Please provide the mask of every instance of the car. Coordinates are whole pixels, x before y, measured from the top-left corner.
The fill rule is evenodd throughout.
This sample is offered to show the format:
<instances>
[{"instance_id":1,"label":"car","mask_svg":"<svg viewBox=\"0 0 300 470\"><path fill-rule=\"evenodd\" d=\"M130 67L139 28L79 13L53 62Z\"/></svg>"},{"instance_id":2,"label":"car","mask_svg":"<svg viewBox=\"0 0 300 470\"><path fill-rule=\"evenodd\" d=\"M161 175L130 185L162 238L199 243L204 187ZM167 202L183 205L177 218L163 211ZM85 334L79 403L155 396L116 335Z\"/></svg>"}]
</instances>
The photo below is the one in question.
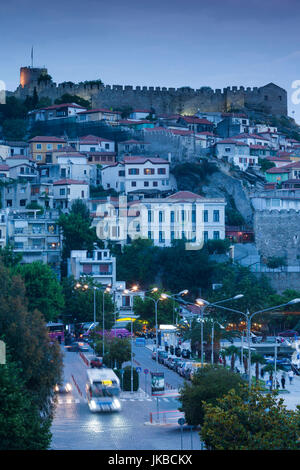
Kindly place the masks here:
<instances>
[{"instance_id":1,"label":"car","mask_svg":"<svg viewBox=\"0 0 300 470\"><path fill-rule=\"evenodd\" d=\"M166 351L158 351L158 362L162 364L164 363L164 359L168 357L168 355Z\"/></svg>"},{"instance_id":2,"label":"car","mask_svg":"<svg viewBox=\"0 0 300 470\"><path fill-rule=\"evenodd\" d=\"M90 359L90 367L93 368L102 368L103 364L102 360L102 356L101 358L99 357L94 357Z\"/></svg>"},{"instance_id":3,"label":"car","mask_svg":"<svg viewBox=\"0 0 300 470\"><path fill-rule=\"evenodd\" d=\"M81 352L85 352L89 351L89 346L86 344L82 342L78 342L78 350Z\"/></svg>"},{"instance_id":4,"label":"car","mask_svg":"<svg viewBox=\"0 0 300 470\"><path fill-rule=\"evenodd\" d=\"M185 361L182 361L179 357L179 361L176 364L175 369L178 374L181 375L180 373L182 366L183 368L184 362Z\"/></svg>"},{"instance_id":5,"label":"car","mask_svg":"<svg viewBox=\"0 0 300 470\"><path fill-rule=\"evenodd\" d=\"M299 333L295 330L288 330L284 331L280 333L278 333L278 336L288 337L292 337L299 336Z\"/></svg>"},{"instance_id":6,"label":"car","mask_svg":"<svg viewBox=\"0 0 300 470\"><path fill-rule=\"evenodd\" d=\"M68 382L66 381L62 381L64 382L55 385L54 390L55 393L70 393L72 390L72 385Z\"/></svg>"},{"instance_id":7,"label":"car","mask_svg":"<svg viewBox=\"0 0 300 470\"><path fill-rule=\"evenodd\" d=\"M174 357L174 358L171 364L170 365L170 369L176 372L176 370L177 366L181 359L177 357Z\"/></svg>"},{"instance_id":8,"label":"car","mask_svg":"<svg viewBox=\"0 0 300 470\"><path fill-rule=\"evenodd\" d=\"M77 343L73 343L73 344L66 346L65 347L66 350L70 352L79 352L79 347Z\"/></svg>"},{"instance_id":9,"label":"car","mask_svg":"<svg viewBox=\"0 0 300 470\"><path fill-rule=\"evenodd\" d=\"M173 355L170 355L165 362L165 365L169 368L171 369L172 367L172 363L173 363L175 358L177 357Z\"/></svg>"},{"instance_id":10,"label":"car","mask_svg":"<svg viewBox=\"0 0 300 470\"><path fill-rule=\"evenodd\" d=\"M183 358L185 358L189 359L191 355L191 352L187 349L182 349L181 354Z\"/></svg>"}]
</instances>

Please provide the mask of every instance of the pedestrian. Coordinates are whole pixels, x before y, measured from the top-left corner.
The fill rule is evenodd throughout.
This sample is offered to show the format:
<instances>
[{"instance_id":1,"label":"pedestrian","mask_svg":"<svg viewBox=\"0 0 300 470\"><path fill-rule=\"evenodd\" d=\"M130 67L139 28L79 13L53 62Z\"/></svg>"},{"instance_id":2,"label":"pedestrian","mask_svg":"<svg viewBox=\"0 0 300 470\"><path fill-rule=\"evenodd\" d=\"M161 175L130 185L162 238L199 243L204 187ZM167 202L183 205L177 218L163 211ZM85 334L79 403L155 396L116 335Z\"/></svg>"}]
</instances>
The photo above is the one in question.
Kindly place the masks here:
<instances>
[{"instance_id":1,"label":"pedestrian","mask_svg":"<svg viewBox=\"0 0 300 470\"><path fill-rule=\"evenodd\" d=\"M290 380L290 385L292 384L294 376L294 371L293 373L292 369L288 372L289 382Z\"/></svg>"},{"instance_id":2,"label":"pedestrian","mask_svg":"<svg viewBox=\"0 0 300 470\"><path fill-rule=\"evenodd\" d=\"M285 389L285 375L283 374L282 373L281 380L282 389Z\"/></svg>"}]
</instances>

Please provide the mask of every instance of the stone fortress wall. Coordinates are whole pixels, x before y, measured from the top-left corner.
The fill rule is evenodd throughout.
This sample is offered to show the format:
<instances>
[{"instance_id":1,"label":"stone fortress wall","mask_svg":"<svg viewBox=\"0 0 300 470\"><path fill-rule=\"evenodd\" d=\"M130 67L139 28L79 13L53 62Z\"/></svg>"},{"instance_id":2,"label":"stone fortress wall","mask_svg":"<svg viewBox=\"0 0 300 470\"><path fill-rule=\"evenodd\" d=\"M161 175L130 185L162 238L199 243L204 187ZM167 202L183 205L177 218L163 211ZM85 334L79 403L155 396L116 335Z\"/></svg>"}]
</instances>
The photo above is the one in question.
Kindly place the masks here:
<instances>
[{"instance_id":1,"label":"stone fortress wall","mask_svg":"<svg viewBox=\"0 0 300 470\"><path fill-rule=\"evenodd\" d=\"M243 109L256 110L276 115L287 115L287 94L285 90L272 83L261 87L247 88L234 86L215 90L205 87L196 90L188 87L176 88L157 87L89 84L73 84L66 83L58 84L51 82L38 83L39 72L45 74L47 69L42 69L26 67L21 67L20 85L14 93L16 97L25 99L27 95L32 95L35 87L39 97L48 97L53 101L66 93L79 96L91 101L92 108L120 108L128 106L138 109L148 109L153 108L157 114L168 113L176 113L188 115L194 114L199 110L206 112L225 112Z\"/></svg>"},{"instance_id":2,"label":"stone fortress wall","mask_svg":"<svg viewBox=\"0 0 300 470\"><path fill-rule=\"evenodd\" d=\"M266 258L273 257L284 257L290 266L300 266L300 211L293 209L288 210L256 210L254 217L254 226L256 246L260 254Z\"/></svg>"}]
</instances>

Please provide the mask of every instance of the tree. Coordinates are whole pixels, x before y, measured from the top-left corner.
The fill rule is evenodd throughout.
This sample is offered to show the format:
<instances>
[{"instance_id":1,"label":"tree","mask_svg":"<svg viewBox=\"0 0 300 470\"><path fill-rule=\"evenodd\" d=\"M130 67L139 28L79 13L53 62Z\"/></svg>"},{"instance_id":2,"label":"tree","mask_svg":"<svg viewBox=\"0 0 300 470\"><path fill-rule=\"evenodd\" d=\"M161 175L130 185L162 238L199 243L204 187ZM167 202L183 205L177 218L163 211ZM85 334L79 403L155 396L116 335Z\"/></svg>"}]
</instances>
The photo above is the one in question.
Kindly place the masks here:
<instances>
[{"instance_id":1,"label":"tree","mask_svg":"<svg viewBox=\"0 0 300 470\"><path fill-rule=\"evenodd\" d=\"M158 248L153 246L153 240L143 239L140 238L133 241L132 244L123 246L122 253L116 252L117 262L117 278L125 280L129 284L138 284L142 287L146 287L150 284L154 283L157 271L157 262Z\"/></svg>"},{"instance_id":2,"label":"tree","mask_svg":"<svg viewBox=\"0 0 300 470\"><path fill-rule=\"evenodd\" d=\"M235 390L231 390L222 398L218 399L216 404L208 403L203 404L205 413L203 425L201 429L201 438L203 439L208 450L299 450L300 446L299 432L300 430L300 410L298 406L296 411L287 410L283 403L284 399L277 399L276 393L264 395L254 388L246 398Z\"/></svg>"},{"instance_id":3,"label":"tree","mask_svg":"<svg viewBox=\"0 0 300 470\"><path fill-rule=\"evenodd\" d=\"M226 254L228 251L231 244L229 240L227 239L221 240L223 239L217 240L213 240L213 239L207 241L206 246L209 254Z\"/></svg>"},{"instance_id":4,"label":"tree","mask_svg":"<svg viewBox=\"0 0 300 470\"><path fill-rule=\"evenodd\" d=\"M90 108L90 101L86 100L83 98L77 95L72 95L68 93L66 93L62 95L61 98L56 99L54 102L56 104L74 103L85 108Z\"/></svg>"},{"instance_id":5,"label":"tree","mask_svg":"<svg viewBox=\"0 0 300 470\"><path fill-rule=\"evenodd\" d=\"M60 316L64 306L64 301L62 288L50 266L38 261L28 264L18 265L15 270L18 273L23 277L26 288L26 296L28 300L28 307L30 311L38 310L43 314L46 321L52 321Z\"/></svg>"},{"instance_id":6,"label":"tree","mask_svg":"<svg viewBox=\"0 0 300 470\"><path fill-rule=\"evenodd\" d=\"M230 389L240 390L240 385L244 383L239 374L234 373L227 369L217 366L206 366L198 370L194 375L191 384L185 383L181 390L179 399L181 403L180 411L184 412L187 423L191 425L202 425L204 417L204 406L203 402L209 403L214 405L217 403L217 399L223 397Z\"/></svg>"},{"instance_id":7,"label":"tree","mask_svg":"<svg viewBox=\"0 0 300 470\"><path fill-rule=\"evenodd\" d=\"M140 316L140 319L148 322L151 327L155 326L155 302L148 298L143 299L137 295L134 299L134 313ZM159 323L166 324L172 323L173 319L173 313L174 305L172 299L166 299L158 302L157 307L157 315ZM158 290L157 292L148 294L150 295L148 296L156 300L161 296L162 291Z\"/></svg>"},{"instance_id":8,"label":"tree","mask_svg":"<svg viewBox=\"0 0 300 470\"><path fill-rule=\"evenodd\" d=\"M228 347L227 347L225 351L226 355L229 356L230 356L231 360L231 367L230 365L231 371L235 371L234 370L235 365L236 357L239 356L240 350L236 346L232 345Z\"/></svg>"},{"instance_id":9,"label":"tree","mask_svg":"<svg viewBox=\"0 0 300 470\"><path fill-rule=\"evenodd\" d=\"M0 295L0 329L2 337L14 360L22 370L22 377L26 388L30 393L34 401L42 412L46 415L51 415L52 409L50 399L54 385L60 380L61 371L62 365L60 349L58 344L50 342L48 332L42 314L36 310L32 312L27 309L27 300L25 296L25 287L24 282L20 275L16 275L0 264L0 276L2 280Z\"/></svg>"},{"instance_id":10,"label":"tree","mask_svg":"<svg viewBox=\"0 0 300 470\"><path fill-rule=\"evenodd\" d=\"M30 393L26 390L21 371L16 364L10 361L8 354L6 365L0 365L0 450L44 450L49 447L51 440L50 426L51 422L49 418L41 418L39 410L36 404L32 399Z\"/></svg>"},{"instance_id":11,"label":"tree","mask_svg":"<svg viewBox=\"0 0 300 470\"><path fill-rule=\"evenodd\" d=\"M266 159L267 158L258 158L258 164L261 168L262 173L263 172L266 172L267 170L276 166L275 163L271 161Z\"/></svg>"},{"instance_id":12,"label":"tree","mask_svg":"<svg viewBox=\"0 0 300 470\"><path fill-rule=\"evenodd\" d=\"M89 276L85 276L76 281L73 276L62 279L62 291L65 302L62 316L64 323L91 322L94 318L94 287L102 287L95 282L93 278ZM105 327L106 329L110 329L114 323L114 306L111 295L105 292L104 297ZM102 324L103 300L103 295L101 291L97 289L95 292L96 310L96 321ZM87 285L88 289L77 288L75 287L78 283L82 285Z\"/></svg>"},{"instance_id":13,"label":"tree","mask_svg":"<svg viewBox=\"0 0 300 470\"><path fill-rule=\"evenodd\" d=\"M2 127L2 131L3 135L6 140L23 140L25 137L27 129L27 125L25 120L21 119L8 119L3 122Z\"/></svg>"},{"instance_id":14,"label":"tree","mask_svg":"<svg viewBox=\"0 0 300 470\"><path fill-rule=\"evenodd\" d=\"M121 368L123 363L129 361L131 357L131 347L130 340L126 338L110 337L106 336L104 348L105 352L104 361L105 365L111 368L115 367ZM99 340L99 334L98 336L98 340L96 340L96 350L97 354L102 355L103 347L103 340L102 336Z\"/></svg>"},{"instance_id":15,"label":"tree","mask_svg":"<svg viewBox=\"0 0 300 470\"><path fill-rule=\"evenodd\" d=\"M73 202L70 212L67 214L61 214L58 223L62 229L63 235L63 249L62 254L63 262L66 266L66 261L69 257L72 250L85 250L92 251L94 247L94 243L98 242L99 245L100 242L97 237L95 228L91 228L91 219L86 205L80 200L77 200ZM66 268L64 273L66 276ZM100 243L103 246L103 242Z\"/></svg>"},{"instance_id":16,"label":"tree","mask_svg":"<svg viewBox=\"0 0 300 470\"><path fill-rule=\"evenodd\" d=\"M4 248L0 247L0 259L4 266L10 268L12 268L18 265L22 259L22 254L20 253L15 253L13 249L12 245L8 244Z\"/></svg>"}]
</instances>

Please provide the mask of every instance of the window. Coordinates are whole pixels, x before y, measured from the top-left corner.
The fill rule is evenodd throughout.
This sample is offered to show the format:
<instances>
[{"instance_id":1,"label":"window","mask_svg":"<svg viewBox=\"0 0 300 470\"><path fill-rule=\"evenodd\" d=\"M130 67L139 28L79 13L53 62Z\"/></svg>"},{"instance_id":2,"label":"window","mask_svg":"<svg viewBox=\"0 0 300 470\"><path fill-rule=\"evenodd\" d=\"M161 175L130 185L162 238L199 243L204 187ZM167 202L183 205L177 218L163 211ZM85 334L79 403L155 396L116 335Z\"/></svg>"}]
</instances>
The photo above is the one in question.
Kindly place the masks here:
<instances>
[{"instance_id":1,"label":"window","mask_svg":"<svg viewBox=\"0 0 300 470\"><path fill-rule=\"evenodd\" d=\"M47 144L47 150L52 150L53 147L52 144Z\"/></svg>"},{"instance_id":2,"label":"window","mask_svg":"<svg viewBox=\"0 0 300 470\"><path fill-rule=\"evenodd\" d=\"M137 168L131 168L128 170L128 174L131 175L138 175L139 173L139 169Z\"/></svg>"},{"instance_id":3,"label":"window","mask_svg":"<svg viewBox=\"0 0 300 470\"><path fill-rule=\"evenodd\" d=\"M165 239L165 235L163 231L159 231L159 243L164 243Z\"/></svg>"},{"instance_id":4,"label":"window","mask_svg":"<svg viewBox=\"0 0 300 470\"><path fill-rule=\"evenodd\" d=\"M176 212L172 211L170 213L170 222L173 223L175 222L175 213Z\"/></svg>"},{"instance_id":5,"label":"window","mask_svg":"<svg viewBox=\"0 0 300 470\"><path fill-rule=\"evenodd\" d=\"M219 231L214 231L213 234L213 239L215 240L219 240L220 236Z\"/></svg>"},{"instance_id":6,"label":"window","mask_svg":"<svg viewBox=\"0 0 300 470\"><path fill-rule=\"evenodd\" d=\"M96 150L96 147L90 147L90 151L93 152L97 151Z\"/></svg>"},{"instance_id":7,"label":"window","mask_svg":"<svg viewBox=\"0 0 300 470\"><path fill-rule=\"evenodd\" d=\"M42 155L38 154L36 156L36 160L39 161L43 160L42 159Z\"/></svg>"},{"instance_id":8,"label":"window","mask_svg":"<svg viewBox=\"0 0 300 470\"><path fill-rule=\"evenodd\" d=\"M225 147L225 152L230 152L231 150L231 149L227 147L226 149Z\"/></svg>"},{"instance_id":9,"label":"window","mask_svg":"<svg viewBox=\"0 0 300 470\"><path fill-rule=\"evenodd\" d=\"M65 178L66 176L66 170L67 169L63 168L61 170L61 178Z\"/></svg>"},{"instance_id":10,"label":"window","mask_svg":"<svg viewBox=\"0 0 300 470\"><path fill-rule=\"evenodd\" d=\"M57 149L61 149L62 148L62 144L57 144Z\"/></svg>"},{"instance_id":11,"label":"window","mask_svg":"<svg viewBox=\"0 0 300 470\"><path fill-rule=\"evenodd\" d=\"M148 231L148 239L153 239L153 232L152 231Z\"/></svg>"},{"instance_id":12,"label":"window","mask_svg":"<svg viewBox=\"0 0 300 470\"><path fill-rule=\"evenodd\" d=\"M63 195L65 195L65 188L60 188L59 194L62 196Z\"/></svg>"},{"instance_id":13,"label":"window","mask_svg":"<svg viewBox=\"0 0 300 470\"><path fill-rule=\"evenodd\" d=\"M144 174L147 175L151 175L155 174L155 170L152 168L145 168L144 170Z\"/></svg>"},{"instance_id":14,"label":"window","mask_svg":"<svg viewBox=\"0 0 300 470\"><path fill-rule=\"evenodd\" d=\"M109 143L106 143L105 145L105 149L107 149L108 151L109 147Z\"/></svg>"},{"instance_id":15,"label":"window","mask_svg":"<svg viewBox=\"0 0 300 470\"><path fill-rule=\"evenodd\" d=\"M194 208L192 211L192 222L195 223L196 223L196 211Z\"/></svg>"},{"instance_id":16,"label":"window","mask_svg":"<svg viewBox=\"0 0 300 470\"><path fill-rule=\"evenodd\" d=\"M21 167L20 169L20 173L23 174L24 174L24 167Z\"/></svg>"},{"instance_id":17,"label":"window","mask_svg":"<svg viewBox=\"0 0 300 470\"><path fill-rule=\"evenodd\" d=\"M160 223L164 222L165 218L164 217L164 212L163 211L159 211L159 221Z\"/></svg>"},{"instance_id":18,"label":"window","mask_svg":"<svg viewBox=\"0 0 300 470\"><path fill-rule=\"evenodd\" d=\"M81 197L84 198L85 196L84 190L82 190L81 193Z\"/></svg>"},{"instance_id":19,"label":"window","mask_svg":"<svg viewBox=\"0 0 300 470\"><path fill-rule=\"evenodd\" d=\"M118 172L118 176L123 176L124 178L125 174L125 170L121 170Z\"/></svg>"},{"instance_id":20,"label":"window","mask_svg":"<svg viewBox=\"0 0 300 470\"><path fill-rule=\"evenodd\" d=\"M149 182L148 181L144 181L144 187L148 187L149 186Z\"/></svg>"},{"instance_id":21,"label":"window","mask_svg":"<svg viewBox=\"0 0 300 470\"><path fill-rule=\"evenodd\" d=\"M203 220L204 222L208 222L208 210L204 210L203 213Z\"/></svg>"},{"instance_id":22,"label":"window","mask_svg":"<svg viewBox=\"0 0 300 470\"><path fill-rule=\"evenodd\" d=\"M153 182L153 187L157 187L158 186L158 182L156 181Z\"/></svg>"},{"instance_id":23,"label":"window","mask_svg":"<svg viewBox=\"0 0 300 470\"><path fill-rule=\"evenodd\" d=\"M204 243L207 243L208 239L208 232L206 231L203 232L204 239Z\"/></svg>"},{"instance_id":24,"label":"window","mask_svg":"<svg viewBox=\"0 0 300 470\"><path fill-rule=\"evenodd\" d=\"M166 169L164 168L158 168L158 174L166 174Z\"/></svg>"},{"instance_id":25,"label":"window","mask_svg":"<svg viewBox=\"0 0 300 470\"><path fill-rule=\"evenodd\" d=\"M132 181L131 184L132 187L136 187L136 181Z\"/></svg>"},{"instance_id":26,"label":"window","mask_svg":"<svg viewBox=\"0 0 300 470\"><path fill-rule=\"evenodd\" d=\"M213 221L215 222L219 222L219 210L214 210L213 213Z\"/></svg>"},{"instance_id":27,"label":"window","mask_svg":"<svg viewBox=\"0 0 300 470\"><path fill-rule=\"evenodd\" d=\"M38 150L42 149L42 145L40 144L36 144L36 149Z\"/></svg>"},{"instance_id":28,"label":"window","mask_svg":"<svg viewBox=\"0 0 300 470\"><path fill-rule=\"evenodd\" d=\"M153 212L150 210L148 210L148 222L152 222L153 220Z\"/></svg>"},{"instance_id":29,"label":"window","mask_svg":"<svg viewBox=\"0 0 300 470\"><path fill-rule=\"evenodd\" d=\"M20 202L20 206L25 207L23 206L27 206L26 205L27 200L25 199L21 199Z\"/></svg>"}]
</instances>

